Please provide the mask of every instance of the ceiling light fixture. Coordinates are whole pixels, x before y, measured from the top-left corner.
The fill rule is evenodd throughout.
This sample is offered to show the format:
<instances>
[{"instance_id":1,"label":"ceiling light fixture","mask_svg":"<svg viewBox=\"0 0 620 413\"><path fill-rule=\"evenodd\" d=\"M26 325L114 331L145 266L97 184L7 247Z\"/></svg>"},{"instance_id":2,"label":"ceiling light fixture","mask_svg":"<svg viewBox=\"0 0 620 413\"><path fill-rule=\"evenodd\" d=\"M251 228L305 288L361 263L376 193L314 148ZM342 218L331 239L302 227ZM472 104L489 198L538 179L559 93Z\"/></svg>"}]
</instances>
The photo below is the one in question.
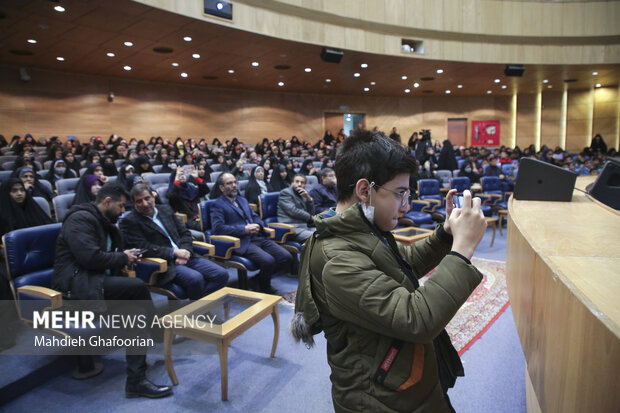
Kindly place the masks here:
<instances>
[{"instance_id":1,"label":"ceiling light fixture","mask_svg":"<svg viewBox=\"0 0 620 413\"><path fill-rule=\"evenodd\" d=\"M372 86L376 85L376 82L372 81L373 82L370 82L371 87Z\"/></svg>"},{"instance_id":2,"label":"ceiling light fixture","mask_svg":"<svg viewBox=\"0 0 620 413\"><path fill-rule=\"evenodd\" d=\"M65 10L65 8L59 5L58 5L54 7L54 10L58 12L64 12Z\"/></svg>"},{"instance_id":3,"label":"ceiling light fixture","mask_svg":"<svg viewBox=\"0 0 620 413\"><path fill-rule=\"evenodd\" d=\"M595 88L600 88L601 86L600 82L599 84L598 82L595 86L597 87Z\"/></svg>"},{"instance_id":4,"label":"ceiling light fixture","mask_svg":"<svg viewBox=\"0 0 620 413\"><path fill-rule=\"evenodd\" d=\"M444 72L443 69L437 69L436 72L438 74L442 74Z\"/></svg>"},{"instance_id":5,"label":"ceiling light fixture","mask_svg":"<svg viewBox=\"0 0 620 413\"><path fill-rule=\"evenodd\" d=\"M404 91L405 93L409 93L412 91L409 89L405 89Z\"/></svg>"},{"instance_id":6,"label":"ceiling light fixture","mask_svg":"<svg viewBox=\"0 0 620 413\"><path fill-rule=\"evenodd\" d=\"M131 71L132 70L131 66L126 65L126 66L123 67L123 69L127 71Z\"/></svg>"},{"instance_id":7,"label":"ceiling light fixture","mask_svg":"<svg viewBox=\"0 0 620 413\"><path fill-rule=\"evenodd\" d=\"M196 53L192 54L192 56L194 59L198 59L200 58L200 54Z\"/></svg>"},{"instance_id":8,"label":"ceiling light fixture","mask_svg":"<svg viewBox=\"0 0 620 413\"><path fill-rule=\"evenodd\" d=\"M188 76L189 75L185 72L182 72L180 75L182 76L180 77L187 78Z\"/></svg>"},{"instance_id":9,"label":"ceiling light fixture","mask_svg":"<svg viewBox=\"0 0 620 413\"><path fill-rule=\"evenodd\" d=\"M312 69L308 67L303 70L306 70L304 71L308 73L312 71Z\"/></svg>"},{"instance_id":10,"label":"ceiling light fixture","mask_svg":"<svg viewBox=\"0 0 620 413\"><path fill-rule=\"evenodd\" d=\"M284 82L278 82L278 86L281 87L283 87L285 85Z\"/></svg>"},{"instance_id":11,"label":"ceiling light fixture","mask_svg":"<svg viewBox=\"0 0 620 413\"><path fill-rule=\"evenodd\" d=\"M187 42L191 42L192 41L192 37L188 36L186 36L182 39Z\"/></svg>"},{"instance_id":12,"label":"ceiling light fixture","mask_svg":"<svg viewBox=\"0 0 620 413\"><path fill-rule=\"evenodd\" d=\"M359 76L360 78L360 73L354 73L354 77L358 78Z\"/></svg>"},{"instance_id":13,"label":"ceiling light fixture","mask_svg":"<svg viewBox=\"0 0 620 413\"><path fill-rule=\"evenodd\" d=\"M129 41L125 41L127 42L124 42L124 45L128 47L132 47L133 45L133 43Z\"/></svg>"},{"instance_id":14,"label":"ceiling light fixture","mask_svg":"<svg viewBox=\"0 0 620 413\"><path fill-rule=\"evenodd\" d=\"M230 69L228 71L229 74L233 74L236 72L234 70Z\"/></svg>"},{"instance_id":15,"label":"ceiling light fixture","mask_svg":"<svg viewBox=\"0 0 620 413\"><path fill-rule=\"evenodd\" d=\"M36 40L32 39L28 39L27 42L31 44L36 44L37 42Z\"/></svg>"},{"instance_id":16,"label":"ceiling light fixture","mask_svg":"<svg viewBox=\"0 0 620 413\"><path fill-rule=\"evenodd\" d=\"M507 85L502 85L501 87L502 89L506 89L507 87Z\"/></svg>"},{"instance_id":17,"label":"ceiling light fixture","mask_svg":"<svg viewBox=\"0 0 620 413\"><path fill-rule=\"evenodd\" d=\"M463 87L464 86L460 84L456 86L458 87L456 88L462 89Z\"/></svg>"},{"instance_id":18,"label":"ceiling light fixture","mask_svg":"<svg viewBox=\"0 0 620 413\"><path fill-rule=\"evenodd\" d=\"M61 62L65 60L64 57L56 57L57 62L58 61L62 61Z\"/></svg>"},{"instance_id":19,"label":"ceiling light fixture","mask_svg":"<svg viewBox=\"0 0 620 413\"><path fill-rule=\"evenodd\" d=\"M362 90L364 90L364 92L367 92L371 89L367 87L366 87Z\"/></svg>"},{"instance_id":20,"label":"ceiling light fixture","mask_svg":"<svg viewBox=\"0 0 620 413\"><path fill-rule=\"evenodd\" d=\"M108 52L106 55L109 57L115 57L115 53L111 52Z\"/></svg>"},{"instance_id":21,"label":"ceiling light fixture","mask_svg":"<svg viewBox=\"0 0 620 413\"><path fill-rule=\"evenodd\" d=\"M491 90L487 90L486 92L487 94L491 94L493 92Z\"/></svg>"},{"instance_id":22,"label":"ceiling light fixture","mask_svg":"<svg viewBox=\"0 0 620 413\"><path fill-rule=\"evenodd\" d=\"M170 64L174 67L179 67L179 63L178 62L174 62Z\"/></svg>"},{"instance_id":23,"label":"ceiling light fixture","mask_svg":"<svg viewBox=\"0 0 620 413\"><path fill-rule=\"evenodd\" d=\"M414 84L413 82L413 87L416 88L418 88L420 86L419 83L415 82Z\"/></svg>"},{"instance_id":24,"label":"ceiling light fixture","mask_svg":"<svg viewBox=\"0 0 620 413\"><path fill-rule=\"evenodd\" d=\"M367 65L369 64L363 63L359 66L362 68L366 68L369 66Z\"/></svg>"},{"instance_id":25,"label":"ceiling light fixture","mask_svg":"<svg viewBox=\"0 0 620 413\"><path fill-rule=\"evenodd\" d=\"M327 83L330 83L331 81L331 79L325 79L326 84Z\"/></svg>"},{"instance_id":26,"label":"ceiling light fixture","mask_svg":"<svg viewBox=\"0 0 620 413\"><path fill-rule=\"evenodd\" d=\"M544 79L543 82L543 84L547 84L549 82L548 79Z\"/></svg>"},{"instance_id":27,"label":"ceiling light fixture","mask_svg":"<svg viewBox=\"0 0 620 413\"><path fill-rule=\"evenodd\" d=\"M250 64L254 67L258 67L259 66L259 62L255 62L257 61L253 62Z\"/></svg>"},{"instance_id":28,"label":"ceiling light fixture","mask_svg":"<svg viewBox=\"0 0 620 413\"><path fill-rule=\"evenodd\" d=\"M596 75L600 74L596 71L592 72L593 77L594 76L598 76Z\"/></svg>"},{"instance_id":29,"label":"ceiling light fixture","mask_svg":"<svg viewBox=\"0 0 620 413\"><path fill-rule=\"evenodd\" d=\"M402 75L404 76L401 76L402 81L403 80L407 80L407 76L406 75Z\"/></svg>"},{"instance_id":30,"label":"ceiling light fixture","mask_svg":"<svg viewBox=\"0 0 620 413\"><path fill-rule=\"evenodd\" d=\"M496 79L495 78L494 83L500 83L500 79Z\"/></svg>"},{"instance_id":31,"label":"ceiling light fixture","mask_svg":"<svg viewBox=\"0 0 620 413\"><path fill-rule=\"evenodd\" d=\"M445 90L446 95L447 94L451 94L451 90Z\"/></svg>"}]
</instances>

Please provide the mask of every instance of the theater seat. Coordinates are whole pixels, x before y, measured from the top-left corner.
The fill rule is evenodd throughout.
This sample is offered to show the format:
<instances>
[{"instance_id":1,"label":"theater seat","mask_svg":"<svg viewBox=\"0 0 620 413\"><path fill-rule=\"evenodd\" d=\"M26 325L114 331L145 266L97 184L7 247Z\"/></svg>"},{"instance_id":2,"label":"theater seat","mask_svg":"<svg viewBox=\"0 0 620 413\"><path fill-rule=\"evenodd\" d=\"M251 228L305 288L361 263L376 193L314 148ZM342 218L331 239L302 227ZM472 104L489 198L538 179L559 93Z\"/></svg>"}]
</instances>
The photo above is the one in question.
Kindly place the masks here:
<instances>
[{"instance_id":1,"label":"theater seat","mask_svg":"<svg viewBox=\"0 0 620 413\"><path fill-rule=\"evenodd\" d=\"M60 179L55 182L57 194L60 195L70 193L74 193L80 178L68 178L64 179Z\"/></svg>"},{"instance_id":2,"label":"theater seat","mask_svg":"<svg viewBox=\"0 0 620 413\"><path fill-rule=\"evenodd\" d=\"M281 223L278 223L277 212L279 197L279 192L270 192L272 193L260 194L259 199L258 208L260 217L267 226L275 230L274 240L290 252L294 254L299 254L301 251L301 244L293 240L287 240L296 233L293 225Z\"/></svg>"},{"instance_id":3,"label":"theater seat","mask_svg":"<svg viewBox=\"0 0 620 413\"><path fill-rule=\"evenodd\" d=\"M70 208L74 198L76 194L72 193L67 193L69 194L58 195L52 199L52 202L54 207L56 222L62 222L67 213Z\"/></svg>"}]
</instances>

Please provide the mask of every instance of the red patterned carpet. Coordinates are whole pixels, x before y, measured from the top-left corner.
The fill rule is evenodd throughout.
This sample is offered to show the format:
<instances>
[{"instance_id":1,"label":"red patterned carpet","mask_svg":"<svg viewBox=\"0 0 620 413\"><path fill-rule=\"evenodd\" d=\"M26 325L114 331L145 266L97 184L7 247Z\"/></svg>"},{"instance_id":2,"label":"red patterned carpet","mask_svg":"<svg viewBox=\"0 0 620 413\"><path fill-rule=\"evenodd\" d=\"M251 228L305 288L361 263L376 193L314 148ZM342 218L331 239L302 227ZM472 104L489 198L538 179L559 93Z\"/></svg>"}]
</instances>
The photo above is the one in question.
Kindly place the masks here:
<instances>
[{"instance_id":1,"label":"red patterned carpet","mask_svg":"<svg viewBox=\"0 0 620 413\"><path fill-rule=\"evenodd\" d=\"M484 277L481 283L472 294L447 327L448 332L460 356L477 340L484 334L493 323L505 310L509 305L506 287L505 268L505 263L500 261L480 259L473 257L472 262L480 271ZM294 305L296 291L283 295L285 305ZM433 274L434 270L426 276L421 279L421 284Z\"/></svg>"}]
</instances>

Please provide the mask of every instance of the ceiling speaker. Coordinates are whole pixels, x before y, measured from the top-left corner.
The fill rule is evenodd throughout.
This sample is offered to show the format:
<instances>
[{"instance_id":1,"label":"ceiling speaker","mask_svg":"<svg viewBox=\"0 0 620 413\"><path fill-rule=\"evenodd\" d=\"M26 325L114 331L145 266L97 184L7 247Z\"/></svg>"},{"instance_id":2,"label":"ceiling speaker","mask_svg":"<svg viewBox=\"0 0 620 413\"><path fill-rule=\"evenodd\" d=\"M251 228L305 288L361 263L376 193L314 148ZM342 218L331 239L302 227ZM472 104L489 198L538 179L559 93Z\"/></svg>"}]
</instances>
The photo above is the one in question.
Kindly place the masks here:
<instances>
[{"instance_id":1,"label":"ceiling speaker","mask_svg":"<svg viewBox=\"0 0 620 413\"><path fill-rule=\"evenodd\" d=\"M341 60L344 54L342 50L324 47L322 50L321 55L321 59L326 62L336 63L340 63Z\"/></svg>"},{"instance_id":2,"label":"ceiling speaker","mask_svg":"<svg viewBox=\"0 0 620 413\"><path fill-rule=\"evenodd\" d=\"M515 76L520 77L523 75L525 68L523 65L507 65L504 72L506 76Z\"/></svg>"}]
</instances>

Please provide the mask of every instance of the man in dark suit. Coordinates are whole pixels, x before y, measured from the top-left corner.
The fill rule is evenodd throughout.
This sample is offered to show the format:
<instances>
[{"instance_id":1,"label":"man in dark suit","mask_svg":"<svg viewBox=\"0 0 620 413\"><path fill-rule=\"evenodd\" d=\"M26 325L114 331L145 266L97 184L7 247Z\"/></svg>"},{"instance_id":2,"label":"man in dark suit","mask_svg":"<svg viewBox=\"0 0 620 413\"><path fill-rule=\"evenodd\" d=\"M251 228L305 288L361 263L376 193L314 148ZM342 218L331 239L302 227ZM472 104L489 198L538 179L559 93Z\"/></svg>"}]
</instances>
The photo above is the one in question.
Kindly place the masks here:
<instances>
[{"instance_id":1,"label":"man in dark suit","mask_svg":"<svg viewBox=\"0 0 620 413\"><path fill-rule=\"evenodd\" d=\"M316 184L309 194L314 203L315 209L315 213L317 214L336 206L337 200L336 175L334 170L330 168L322 168L320 174L321 183L317 185Z\"/></svg>"},{"instance_id":2,"label":"man in dark suit","mask_svg":"<svg viewBox=\"0 0 620 413\"><path fill-rule=\"evenodd\" d=\"M222 173L216 182L222 194L211 207L210 212L213 233L219 235L230 235L240 239L240 247L234 252L251 260L260 267L260 272L257 277L260 291L268 293L276 293L271 286L271 277L278 266L289 268L292 258L290 253L273 241L262 236L264 223L252 209L246 199L238 195L237 182L234 176L229 173Z\"/></svg>"},{"instance_id":3,"label":"man in dark suit","mask_svg":"<svg viewBox=\"0 0 620 413\"><path fill-rule=\"evenodd\" d=\"M159 284L163 286L173 281L181 286L190 299L199 299L225 286L228 280L228 272L218 265L192 252L192 239L190 231L175 215L172 209L165 205L159 205L155 207L154 199L148 186L141 184L136 184L132 189L130 194L134 205L134 210L121 221L120 227L127 244L134 247L147 250L142 256L161 258L168 261L168 271L161 279Z\"/></svg>"}]
</instances>

